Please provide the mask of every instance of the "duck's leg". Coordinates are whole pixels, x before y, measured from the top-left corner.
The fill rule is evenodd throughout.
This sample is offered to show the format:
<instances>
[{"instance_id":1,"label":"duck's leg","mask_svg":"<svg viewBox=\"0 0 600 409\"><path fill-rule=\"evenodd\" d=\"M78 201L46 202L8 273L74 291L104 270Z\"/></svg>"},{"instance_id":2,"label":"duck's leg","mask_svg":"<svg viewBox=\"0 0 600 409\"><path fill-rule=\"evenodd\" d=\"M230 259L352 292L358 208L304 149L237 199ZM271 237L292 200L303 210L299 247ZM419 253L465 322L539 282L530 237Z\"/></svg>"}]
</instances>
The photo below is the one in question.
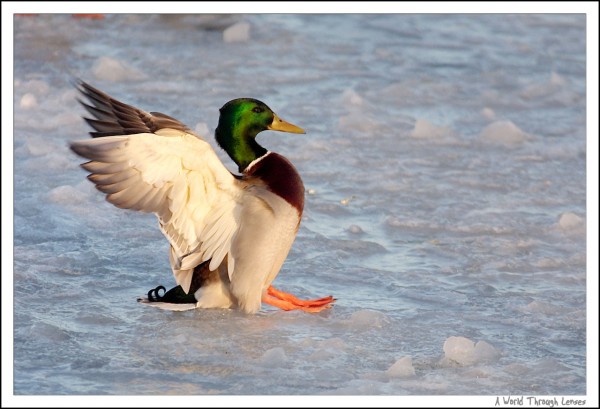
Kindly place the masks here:
<instances>
[{"instance_id":1,"label":"duck's leg","mask_svg":"<svg viewBox=\"0 0 600 409\"><path fill-rule=\"evenodd\" d=\"M308 312L319 312L323 310L331 308L332 304L335 300L332 296L330 296L318 299L308 300L303 300L299 299L293 295L276 289L272 286L268 286L267 293L262 299L264 303L286 310L294 310L299 309Z\"/></svg>"},{"instance_id":2,"label":"duck's leg","mask_svg":"<svg viewBox=\"0 0 600 409\"><path fill-rule=\"evenodd\" d=\"M328 296L323 298L310 300L302 300L289 293L284 292L273 287L274 286L270 286L267 290L268 294L281 300L285 300L299 306L320 306L329 304L335 301L335 300L332 296Z\"/></svg>"}]
</instances>

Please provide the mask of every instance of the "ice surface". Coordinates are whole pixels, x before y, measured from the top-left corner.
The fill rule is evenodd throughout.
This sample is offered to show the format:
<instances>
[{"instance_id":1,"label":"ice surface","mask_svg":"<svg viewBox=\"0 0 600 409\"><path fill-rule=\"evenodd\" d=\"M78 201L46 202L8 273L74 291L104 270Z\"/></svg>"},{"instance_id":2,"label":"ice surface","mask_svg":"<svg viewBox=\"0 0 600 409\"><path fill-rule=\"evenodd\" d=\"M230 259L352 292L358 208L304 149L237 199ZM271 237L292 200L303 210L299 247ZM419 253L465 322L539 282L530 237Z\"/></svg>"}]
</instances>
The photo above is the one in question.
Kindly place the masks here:
<instances>
[{"instance_id":1,"label":"ice surface","mask_svg":"<svg viewBox=\"0 0 600 409\"><path fill-rule=\"evenodd\" d=\"M586 394L587 317L586 186L586 16L581 14L514 14L502 19L490 14L282 15L206 16L111 15L92 21L49 14L14 19L14 130L3 133L3 152L12 152L14 161L13 266L2 276L14 279L14 393L20 395L319 395L423 395ZM229 310L164 311L135 301L157 285L175 286L168 260L168 246L155 216L114 208L89 182L67 143L90 136L71 79L80 77L125 103L174 116L206 138L230 170L236 168L211 137L222 105L232 98L251 96L263 100L283 118L306 129L306 136L264 132L256 139L268 149L286 155L301 173L307 191L305 209L297 238L274 286L306 299L334 295L336 306L317 315L266 308L252 316Z\"/></svg>"},{"instance_id":2,"label":"ice surface","mask_svg":"<svg viewBox=\"0 0 600 409\"><path fill-rule=\"evenodd\" d=\"M415 138L440 138L449 133L449 131L447 128L438 126L430 122L425 119L418 119L415 124L414 128L411 132L410 135Z\"/></svg>"}]
</instances>

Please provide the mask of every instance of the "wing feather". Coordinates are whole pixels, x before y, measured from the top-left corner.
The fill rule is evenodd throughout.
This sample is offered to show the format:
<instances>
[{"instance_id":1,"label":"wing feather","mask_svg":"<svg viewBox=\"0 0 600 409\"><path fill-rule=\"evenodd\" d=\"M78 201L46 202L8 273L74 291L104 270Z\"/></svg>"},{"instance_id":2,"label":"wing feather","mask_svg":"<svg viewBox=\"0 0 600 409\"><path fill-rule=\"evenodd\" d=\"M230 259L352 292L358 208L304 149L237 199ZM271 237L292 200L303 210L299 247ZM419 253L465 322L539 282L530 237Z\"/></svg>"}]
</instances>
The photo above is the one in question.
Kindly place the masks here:
<instances>
[{"instance_id":1,"label":"wing feather","mask_svg":"<svg viewBox=\"0 0 600 409\"><path fill-rule=\"evenodd\" d=\"M133 169L127 169L121 172L113 174L89 174L88 179L94 183L99 184L111 184L121 182L131 178L137 176L137 172Z\"/></svg>"},{"instance_id":2,"label":"wing feather","mask_svg":"<svg viewBox=\"0 0 600 409\"><path fill-rule=\"evenodd\" d=\"M95 131L89 133L94 139L72 142L71 150L89 160L80 166L89 172L88 178L100 191L105 193L108 201L118 207L157 214L160 229L171 244L169 259L177 282L187 292L190 288L194 268L210 259L210 270L216 270L225 259L231 278L237 261L232 253L232 244L238 232L246 193L243 182L235 178L223 165L209 144L176 119L158 112L147 112L116 100L103 92L83 82L76 85L87 101L79 101L93 118L84 118Z\"/></svg>"},{"instance_id":3,"label":"wing feather","mask_svg":"<svg viewBox=\"0 0 600 409\"><path fill-rule=\"evenodd\" d=\"M211 270L217 269L227 256L228 269L233 270L235 262L231 253L231 243L238 229L244 191L242 183L225 168L210 145L192 132L182 123L167 115L155 112L149 113L118 101L81 81L78 88L87 99L87 103L79 101L94 118L85 120L97 131L90 134L95 138L73 142L70 147L74 152L89 160L81 165L89 173L88 178L100 191L105 193L108 201L117 207L155 213L159 221L159 227L171 244L170 261L176 280L187 292L190 288L193 269L198 265L209 260Z\"/></svg>"},{"instance_id":4,"label":"wing feather","mask_svg":"<svg viewBox=\"0 0 600 409\"><path fill-rule=\"evenodd\" d=\"M113 98L83 81L79 81L77 85L80 92L85 96L89 103L79 101L84 107L95 119L84 118L88 123L97 132L89 132L93 138L120 135L126 135L144 133L155 133L160 130L165 128L169 128L185 132L190 132L189 128L179 121L167 115L155 112L149 113L135 107L128 105Z\"/></svg>"},{"instance_id":5,"label":"wing feather","mask_svg":"<svg viewBox=\"0 0 600 409\"><path fill-rule=\"evenodd\" d=\"M125 136L112 136L73 142L71 146L75 152L90 160L81 166L92 173L88 178L106 195L108 201L118 207L156 213L161 229L173 247L174 272L181 269L191 272L195 266L210 259L210 268L216 270L230 252L232 239L239 226L239 209L243 190L236 178L226 170L210 146L194 135L180 131L179 137L150 134L137 134ZM180 277L182 284L187 283L187 273L179 272L175 276ZM186 261L183 269L181 261L185 256Z\"/></svg>"},{"instance_id":6,"label":"wing feather","mask_svg":"<svg viewBox=\"0 0 600 409\"><path fill-rule=\"evenodd\" d=\"M128 168L127 164L122 162L117 163L113 163L94 161L90 161L81 165L81 167L90 172L98 174L112 174L119 173Z\"/></svg>"}]
</instances>

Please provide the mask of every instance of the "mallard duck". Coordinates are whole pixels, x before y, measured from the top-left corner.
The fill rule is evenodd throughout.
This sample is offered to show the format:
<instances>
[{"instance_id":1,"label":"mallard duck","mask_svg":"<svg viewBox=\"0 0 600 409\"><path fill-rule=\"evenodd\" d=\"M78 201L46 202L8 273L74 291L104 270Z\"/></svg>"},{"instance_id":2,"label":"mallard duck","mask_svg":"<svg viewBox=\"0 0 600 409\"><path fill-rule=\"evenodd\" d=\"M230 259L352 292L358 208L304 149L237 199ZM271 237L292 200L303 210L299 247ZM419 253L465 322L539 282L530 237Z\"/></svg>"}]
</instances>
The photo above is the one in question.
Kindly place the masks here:
<instances>
[{"instance_id":1,"label":"mallard duck","mask_svg":"<svg viewBox=\"0 0 600 409\"><path fill-rule=\"evenodd\" d=\"M236 308L250 314L258 312L264 303L286 310L318 312L331 307L335 300L330 296L312 300L302 300L288 293L275 289L271 284L280 271L298 231L304 207L304 187L300 176L290 161L281 155L267 150L256 142L256 135L266 130L303 134L303 129L281 119L263 102L248 97L230 100L221 109L215 136L218 144L238 166L240 175L229 172L209 144L180 121L159 112L146 112L117 100L80 80L76 86L88 102L79 101L94 118L83 118L95 131L90 133L93 139L71 142L70 149L89 161L80 165L90 173L88 177L113 205L121 208L156 213L160 228L170 243L170 262L177 286L167 292L162 285L150 290L144 302L170 309L211 308Z\"/></svg>"}]
</instances>

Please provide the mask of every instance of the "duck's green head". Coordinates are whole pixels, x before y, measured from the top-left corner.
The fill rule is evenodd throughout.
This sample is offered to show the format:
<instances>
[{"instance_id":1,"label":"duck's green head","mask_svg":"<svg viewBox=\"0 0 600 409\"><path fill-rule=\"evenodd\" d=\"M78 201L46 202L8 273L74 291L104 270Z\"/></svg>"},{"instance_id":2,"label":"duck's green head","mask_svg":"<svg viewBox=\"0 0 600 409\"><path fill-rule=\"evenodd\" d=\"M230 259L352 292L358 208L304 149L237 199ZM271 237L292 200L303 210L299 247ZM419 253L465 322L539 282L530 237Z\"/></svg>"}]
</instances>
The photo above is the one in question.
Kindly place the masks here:
<instances>
[{"instance_id":1,"label":"duck's green head","mask_svg":"<svg viewBox=\"0 0 600 409\"><path fill-rule=\"evenodd\" d=\"M244 170L251 162L265 154L268 151L258 144L255 139L258 133L266 130L270 130L294 133L305 133L304 130L279 118L267 105L258 100L250 98L240 98L228 102L221 108L218 126L215 131L215 136L218 143L238 165L240 171Z\"/></svg>"}]
</instances>

